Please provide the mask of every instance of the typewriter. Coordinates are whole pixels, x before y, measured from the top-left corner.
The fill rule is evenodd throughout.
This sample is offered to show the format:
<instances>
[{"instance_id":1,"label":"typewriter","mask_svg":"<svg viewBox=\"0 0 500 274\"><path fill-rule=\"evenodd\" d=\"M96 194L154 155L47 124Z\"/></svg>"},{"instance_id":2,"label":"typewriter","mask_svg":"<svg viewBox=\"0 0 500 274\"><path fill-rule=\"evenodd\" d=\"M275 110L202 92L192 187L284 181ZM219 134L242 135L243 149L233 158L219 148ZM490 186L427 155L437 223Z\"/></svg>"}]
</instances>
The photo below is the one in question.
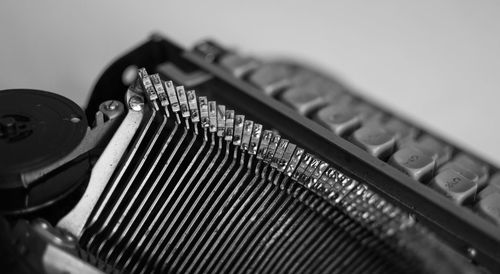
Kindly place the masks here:
<instances>
[{"instance_id":1,"label":"typewriter","mask_svg":"<svg viewBox=\"0 0 500 274\"><path fill-rule=\"evenodd\" d=\"M116 60L105 70L95 86L85 111L64 97L45 91L20 89L0 91L0 155L1 266L4 273L500 273L500 170L483 159L350 90L330 75L290 60L267 61L243 55L208 39L187 50L160 35L154 35L145 42Z\"/></svg>"}]
</instances>

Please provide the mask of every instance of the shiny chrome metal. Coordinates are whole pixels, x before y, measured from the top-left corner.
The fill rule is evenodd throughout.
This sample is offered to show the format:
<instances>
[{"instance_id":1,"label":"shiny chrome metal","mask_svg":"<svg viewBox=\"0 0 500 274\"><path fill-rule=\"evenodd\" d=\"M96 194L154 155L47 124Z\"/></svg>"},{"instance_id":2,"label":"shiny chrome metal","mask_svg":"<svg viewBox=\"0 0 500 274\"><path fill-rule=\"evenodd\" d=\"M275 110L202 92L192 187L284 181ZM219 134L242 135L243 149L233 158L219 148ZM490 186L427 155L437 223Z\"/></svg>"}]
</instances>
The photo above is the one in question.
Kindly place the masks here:
<instances>
[{"instance_id":1,"label":"shiny chrome metal","mask_svg":"<svg viewBox=\"0 0 500 274\"><path fill-rule=\"evenodd\" d=\"M85 225L96 205L98 200L109 181L115 169L118 168L118 164L122 156L129 145L135 133L139 128L144 115L144 111L129 111L114 134L106 148L92 170L91 176L86 190L78 204L65 216L60 220L57 226L65 230L74 235L78 238L82 235ZM140 96L128 89L127 96L129 99L135 96ZM96 219L99 214L96 214Z\"/></svg>"},{"instance_id":2,"label":"shiny chrome metal","mask_svg":"<svg viewBox=\"0 0 500 274\"><path fill-rule=\"evenodd\" d=\"M364 261L371 258L365 249L359 251L352 237L360 237L367 245L377 245L378 241L404 228L402 214L399 210L376 195L365 185L350 178L319 158L299 147L290 140L268 130L239 114L203 97L196 98L195 92L174 86L170 81L162 82L153 76L157 97L142 105L143 116L118 169L100 198L85 227L84 247L93 252L106 262L125 272L140 273L162 272L209 273L269 272L287 273L341 269L345 271L373 268ZM171 111L177 116L173 119L167 119L166 113ZM198 135L198 121L204 133ZM185 126L181 124L179 114L184 118ZM142 76L148 86L147 75ZM169 107L164 110L157 106Z\"/></svg>"},{"instance_id":3,"label":"shiny chrome metal","mask_svg":"<svg viewBox=\"0 0 500 274\"><path fill-rule=\"evenodd\" d=\"M152 213L152 211L157 205L161 196L165 190L167 186L171 183L171 179L172 175L171 174L160 190L159 195L151 196L151 194L155 188L150 188L146 195L146 199L143 199L143 203L154 197L154 201L150 203L147 212L143 215L140 223L138 227L134 230L132 235L127 237L128 239L124 248L119 252L116 262L121 261L124 255L128 248L131 248L137 252L138 248L144 243L148 234L156 231L155 236L159 231L153 229L155 225L159 218L160 214L157 214L152 222L148 224L145 222ZM188 133L187 129L183 128L182 136L179 141L175 145L173 152L167 161L167 164L163 167L162 172L168 167L172 164L175 164L174 174L178 167L181 161L175 163L171 160L175 154L180 148ZM139 241L136 245L132 246L135 240L139 236L140 228L146 225L149 225L150 228L147 233L142 235ZM125 269L131 262L129 257L124 264ZM191 141L189 147L191 147L195 139L194 135ZM161 177L160 175L155 181L157 183L153 184L156 186ZM166 204L164 202L161 209L162 212ZM182 158L185 158L187 151L185 151ZM122 232L127 234L128 230ZM141 210L143 204L140 205ZM123 235L123 233L121 237L125 238Z\"/></svg>"}]
</instances>

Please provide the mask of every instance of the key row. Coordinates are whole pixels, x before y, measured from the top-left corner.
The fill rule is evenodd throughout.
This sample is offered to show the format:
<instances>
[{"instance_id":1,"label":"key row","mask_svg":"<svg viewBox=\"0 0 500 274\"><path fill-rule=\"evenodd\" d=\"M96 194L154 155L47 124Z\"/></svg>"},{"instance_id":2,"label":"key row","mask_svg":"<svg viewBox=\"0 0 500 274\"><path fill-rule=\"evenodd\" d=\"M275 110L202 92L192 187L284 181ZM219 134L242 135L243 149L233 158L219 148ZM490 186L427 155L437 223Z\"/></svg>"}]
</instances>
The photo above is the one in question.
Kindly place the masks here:
<instances>
[{"instance_id":1,"label":"key row","mask_svg":"<svg viewBox=\"0 0 500 274\"><path fill-rule=\"evenodd\" d=\"M458 204L472 207L480 214L500 225L500 189L495 182L499 180L500 172L489 178L490 171L488 166L472 157L458 151L447 144L395 117L391 114L369 103L355 95L335 80L300 66L284 62L264 63L250 57L246 57L230 52L226 52L218 57L217 64L236 77L241 78L255 86L268 96L274 97L303 115L312 119L337 135L344 138L363 149L371 155L385 161L413 179L429 186Z\"/></svg>"}]
</instances>

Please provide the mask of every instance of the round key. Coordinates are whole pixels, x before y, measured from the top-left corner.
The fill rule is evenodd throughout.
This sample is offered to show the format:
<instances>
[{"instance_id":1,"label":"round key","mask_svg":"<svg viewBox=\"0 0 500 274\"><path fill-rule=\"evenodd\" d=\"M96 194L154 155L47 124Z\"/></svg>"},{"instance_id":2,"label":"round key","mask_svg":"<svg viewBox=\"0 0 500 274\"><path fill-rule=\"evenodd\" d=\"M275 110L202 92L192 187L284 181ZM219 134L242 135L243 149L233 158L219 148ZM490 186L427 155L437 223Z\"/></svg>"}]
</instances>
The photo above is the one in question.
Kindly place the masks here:
<instances>
[{"instance_id":1,"label":"round key","mask_svg":"<svg viewBox=\"0 0 500 274\"><path fill-rule=\"evenodd\" d=\"M290 77L290 83L295 86L307 84L311 82L316 82L322 78L316 73L315 73L309 70L301 68L297 68L297 70L295 74Z\"/></svg>"},{"instance_id":2,"label":"round key","mask_svg":"<svg viewBox=\"0 0 500 274\"><path fill-rule=\"evenodd\" d=\"M415 128L411 127L405 123L400 120L396 119L390 119L385 125L384 123L384 128L388 131L393 133L396 137L397 142L400 147L404 144L408 142L410 142L414 140L417 134L417 130Z\"/></svg>"},{"instance_id":3,"label":"round key","mask_svg":"<svg viewBox=\"0 0 500 274\"><path fill-rule=\"evenodd\" d=\"M482 190L481 191L479 195L480 198L483 198L487 196L492 193L500 193L500 172L494 174L491 178L487 183L486 187Z\"/></svg>"},{"instance_id":4,"label":"round key","mask_svg":"<svg viewBox=\"0 0 500 274\"><path fill-rule=\"evenodd\" d=\"M361 102L357 102L353 107L354 110L358 112L361 120L362 120L363 124L380 124L384 116L383 112L382 112L374 107L366 103Z\"/></svg>"},{"instance_id":5,"label":"round key","mask_svg":"<svg viewBox=\"0 0 500 274\"><path fill-rule=\"evenodd\" d=\"M482 187L486 184L488 177L488 166L473 158L467 155L463 154L458 154L453 161L459 165L463 168L475 174L478 178L476 182L478 183L480 187Z\"/></svg>"},{"instance_id":6,"label":"round key","mask_svg":"<svg viewBox=\"0 0 500 274\"><path fill-rule=\"evenodd\" d=\"M317 84L309 82L309 83L293 87L285 91L281 97L282 101L293 108L298 112L303 115L305 115L314 109L326 104L326 102L317 90Z\"/></svg>"},{"instance_id":7,"label":"round key","mask_svg":"<svg viewBox=\"0 0 500 274\"><path fill-rule=\"evenodd\" d=\"M497 188L500 190L500 172L498 172L492 176L488 183L488 184Z\"/></svg>"},{"instance_id":8,"label":"round key","mask_svg":"<svg viewBox=\"0 0 500 274\"><path fill-rule=\"evenodd\" d=\"M259 67L260 63L256 60L252 58L248 57L244 57L236 54L227 54L222 57L219 62L219 65L230 72L237 77L241 77L249 72L254 70Z\"/></svg>"},{"instance_id":9,"label":"round key","mask_svg":"<svg viewBox=\"0 0 500 274\"><path fill-rule=\"evenodd\" d=\"M439 192L451 199L455 202L459 204L463 204L466 202L475 198L477 191L477 184L469 180L451 169L448 169L441 172L431 181L430 186Z\"/></svg>"},{"instance_id":10,"label":"round key","mask_svg":"<svg viewBox=\"0 0 500 274\"><path fill-rule=\"evenodd\" d=\"M274 95L280 90L290 85L290 78L294 73L291 67L283 64L275 63L269 63L263 65L250 74L249 81L263 91L268 95Z\"/></svg>"},{"instance_id":11,"label":"round key","mask_svg":"<svg viewBox=\"0 0 500 274\"><path fill-rule=\"evenodd\" d=\"M496 192L490 194L479 201L476 206L476 210L480 213L479 214L489 219L494 222L498 225L500 225L500 193Z\"/></svg>"},{"instance_id":12,"label":"round key","mask_svg":"<svg viewBox=\"0 0 500 274\"><path fill-rule=\"evenodd\" d=\"M352 138L353 143L359 146L372 155L378 158L384 159L388 157L392 154L394 147L395 143L395 139L394 135L386 131L380 127L376 125L368 125L362 127L358 129L353 133Z\"/></svg>"},{"instance_id":13,"label":"round key","mask_svg":"<svg viewBox=\"0 0 500 274\"><path fill-rule=\"evenodd\" d=\"M451 169L468 179L472 181L477 183L479 179L479 176L475 173L466 168L465 168L461 165L457 163L452 161L452 162L447 163L443 166L440 169L440 171Z\"/></svg>"},{"instance_id":14,"label":"round key","mask_svg":"<svg viewBox=\"0 0 500 274\"><path fill-rule=\"evenodd\" d=\"M443 143L428 135L425 135L418 140L417 144L419 149L420 149L425 153L434 158L436 161L437 166L441 166L451 158L452 150L450 146Z\"/></svg>"},{"instance_id":15,"label":"round key","mask_svg":"<svg viewBox=\"0 0 500 274\"><path fill-rule=\"evenodd\" d=\"M479 199L483 199L484 198L492 193L500 193L500 189L492 185L487 185L485 188L480 191L478 195Z\"/></svg>"},{"instance_id":16,"label":"round key","mask_svg":"<svg viewBox=\"0 0 500 274\"><path fill-rule=\"evenodd\" d=\"M360 126L361 122L356 112L346 107L336 105L332 105L324 108L319 111L316 116L316 121L333 131L335 134L340 136L345 135L354 130Z\"/></svg>"},{"instance_id":17,"label":"round key","mask_svg":"<svg viewBox=\"0 0 500 274\"><path fill-rule=\"evenodd\" d=\"M336 102L340 97L345 96L351 97L346 91L345 87L342 86L338 83L324 78L320 78L315 81L315 85L317 86L317 92L328 102ZM343 100L347 99L348 98L344 98Z\"/></svg>"},{"instance_id":18,"label":"round key","mask_svg":"<svg viewBox=\"0 0 500 274\"><path fill-rule=\"evenodd\" d=\"M342 95L346 94L346 89L339 83L327 77L318 74L313 71L308 70L303 68L301 69L297 69L290 79L291 86L308 86L318 94L325 99L326 102L336 102L337 98Z\"/></svg>"},{"instance_id":19,"label":"round key","mask_svg":"<svg viewBox=\"0 0 500 274\"><path fill-rule=\"evenodd\" d=\"M423 182L427 181L433 176L435 165L435 160L425 154L421 151L413 147L407 147L400 149L389 158L389 164L390 164L399 170L403 172L415 180Z\"/></svg>"}]
</instances>

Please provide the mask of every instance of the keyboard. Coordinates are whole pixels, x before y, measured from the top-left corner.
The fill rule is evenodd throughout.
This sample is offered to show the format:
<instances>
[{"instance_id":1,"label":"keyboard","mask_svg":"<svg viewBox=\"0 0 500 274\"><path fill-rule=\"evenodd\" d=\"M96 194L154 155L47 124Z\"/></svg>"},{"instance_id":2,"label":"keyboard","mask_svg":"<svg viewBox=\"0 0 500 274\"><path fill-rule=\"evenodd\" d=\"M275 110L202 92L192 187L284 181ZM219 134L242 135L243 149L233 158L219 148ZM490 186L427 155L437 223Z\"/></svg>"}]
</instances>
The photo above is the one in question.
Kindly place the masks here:
<instances>
[{"instance_id":1,"label":"keyboard","mask_svg":"<svg viewBox=\"0 0 500 274\"><path fill-rule=\"evenodd\" d=\"M228 53L214 43L207 42L196 45L195 49L205 60L215 59L211 62L236 77L254 86L265 95L277 100L297 112L329 130L334 134L366 151L371 156L379 159L413 179L427 186L451 200L458 205L466 207L496 224L500 223L499 215L487 208L497 208L498 204L486 203L482 198L498 191L500 176L497 168L471 153L465 151L429 131L393 114L388 110L375 105L349 90L344 85L321 73L297 64L282 62L263 62L251 57L242 56L232 52Z\"/></svg>"},{"instance_id":2,"label":"keyboard","mask_svg":"<svg viewBox=\"0 0 500 274\"><path fill-rule=\"evenodd\" d=\"M364 182L396 204L408 211L411 218L431 228L449 240L449 244L470 259L472 253L477 260L478 248L473 243L481 243L490 248L487 256L492 258L498 248L499 205L498 194L499 169L471 152L454 145L443 137L393 113L388 109L371 102L347 88L331 76L288 60L268 62L227 49L213 41L207 40L196 45L190 50L183 50L179 47L184 63L171 60L172 56L162 56L166 60L150 64L146 63L138 64L178 83L195 89L238 110L295 141L354 178ZM96 88L101 88L98 81Z\"/></svg>"},{"instance_id":3,"label":"keyboard","mask_svg":"<svg viewBox=\"0 0 500 274\"><path fill-rule=\"evenodd\" d=\"M330 75L290 60L265 60L241 54L210 40L203 41L186 50L162 36L153 35L149 40L114 61L97 81L86 109L86 119L98 126L115 119L106 106L124 105L123 117L96 163L83 194L63 215L56 218L46 213L35 216L53 220L51 225L40 221L18 224L13 231L19 235L27 231L37 234L41 229L69 237L73 246L69 252L95 271L142 273L158 272L187 273L496 273L500 270L500 170L492 164L436 134L356 93Z\"/></svg>"}]
</instances>

